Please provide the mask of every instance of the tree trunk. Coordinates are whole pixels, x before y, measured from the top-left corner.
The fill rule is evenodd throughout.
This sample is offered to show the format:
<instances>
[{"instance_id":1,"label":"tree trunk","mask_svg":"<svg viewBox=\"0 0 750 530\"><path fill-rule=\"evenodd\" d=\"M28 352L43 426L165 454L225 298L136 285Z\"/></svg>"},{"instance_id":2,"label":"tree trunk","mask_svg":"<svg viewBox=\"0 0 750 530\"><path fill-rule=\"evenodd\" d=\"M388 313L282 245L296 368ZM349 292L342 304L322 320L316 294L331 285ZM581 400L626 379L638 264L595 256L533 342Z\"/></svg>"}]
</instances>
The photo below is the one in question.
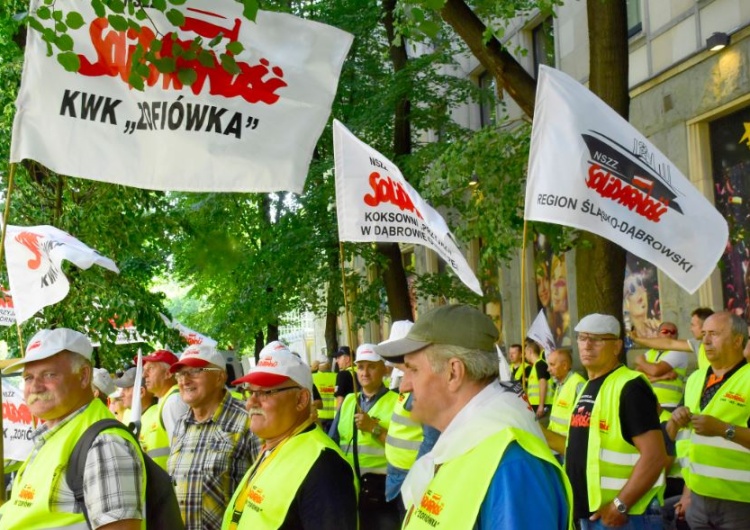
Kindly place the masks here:
<instances>
[{"instance_id":1,"label":"tree trunk","mask_svg":"<svg viewBox=\"0 0 750 530\"><path fill-rule=\"evenodd\" d=\"M440 13L442 18L449 24L467 45L473 54L486 70L494 75L498 86L505 90L529 117L533 117L536 88L536 81L516 60L511 54L506 51L501 43L493 37L485 44L484 39L484 34L486 27L467 4L462 0L447 0Z\"/></svg>"},{"instance_id":2,"label":"tree trunk","mask_svg":"<svg viewBox=\"0 0 750 530\"><path fill-rule=\"evenodd\" d=\"M382 268L382 277L386 291L391 321L406 320L413 320L413 313L410 300L407 280L401 257L401 253L399 245L395 243L378 243L376 247L379 253L386 258L386 266ZM404 92L397 99L395 111L394 134L394 151L396 160L399 156L410 154L412 149L410 119L410 101L408 96L410 88L408 83L404 83ZM382 4L384 13L383 21L390 45L389 52L396 77L406 68L408 60L406 49L402 38L400 46L393 44L395 38L394 19L394 12L396 5L396 0L383 0Z\"/></svg>"},{"instance_id":3,"label":"tree trunk","mask_svg":"<svg viewBox=\"0 0 750 530\"><path fill-rule=\"evenodd\" d=\"M629 113L628 69L627 14L625 2L603 2L599 0L587 0L589 27L590 69L590 89L627 120ZM594 234L583 233L581 238L589 244L577 246L576 260L578 311L579 317L595 312L613 315L622 319L623 287L625 268L625 250L612 242Z\"/></svg>"},{"instance_id":4,"label":"tree trunk","mask_svg":"<svg viewBox=\"0 0 750 530\"><path fill-rule=\"evenodd\" d=\"M324 334L326 345L326 354L328 358L332 358L333 354L338 350L338 336L337 332L338 312L340 305L338 301L339 299L336 292L337 284L330 282L328 284L326 320Z\"/></svg>"}]
</instances>

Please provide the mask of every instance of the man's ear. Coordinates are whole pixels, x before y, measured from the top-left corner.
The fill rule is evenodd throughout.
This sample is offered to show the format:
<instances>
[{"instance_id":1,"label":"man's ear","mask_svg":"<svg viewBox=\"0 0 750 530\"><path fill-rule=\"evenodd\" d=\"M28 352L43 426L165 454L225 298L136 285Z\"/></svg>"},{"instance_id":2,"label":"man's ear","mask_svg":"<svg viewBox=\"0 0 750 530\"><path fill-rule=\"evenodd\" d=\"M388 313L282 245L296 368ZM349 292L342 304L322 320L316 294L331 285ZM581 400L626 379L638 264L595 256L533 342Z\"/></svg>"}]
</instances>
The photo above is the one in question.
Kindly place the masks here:
<instances>
[{"instance_id":1,"label":"man's ear","mask_svg":"<svg viewBox=\"0 0 750 530\"><path fill-rule=\"evenodd\" d=\"M446 370L448 377L448 390L454 391L459 389L465 379L466 373L466 369L464 363L459 358L450 358L447 364Z\"/></svg>"},{"instance_id":2,"label":"man's ear","mask_svg":"<svg viewBox=\"0 0 750 530\"><path fill-rule=\"evenodd\" d=\"M92 377L93 367L85 363L81 368L80 372L81 376L81 388L92 388Z\"/></svg>"},{"instance_id":3,"label":"man's ear","mask_svg":"<svg viewBox=\"0 0 750 530\"><path fill-rule=\"evenodd\" d=\"M311 394L309 390L303 389L299 394L295 408L299 411L301 411L309 409L311 405Z\"/></svg>"}]
</instances>

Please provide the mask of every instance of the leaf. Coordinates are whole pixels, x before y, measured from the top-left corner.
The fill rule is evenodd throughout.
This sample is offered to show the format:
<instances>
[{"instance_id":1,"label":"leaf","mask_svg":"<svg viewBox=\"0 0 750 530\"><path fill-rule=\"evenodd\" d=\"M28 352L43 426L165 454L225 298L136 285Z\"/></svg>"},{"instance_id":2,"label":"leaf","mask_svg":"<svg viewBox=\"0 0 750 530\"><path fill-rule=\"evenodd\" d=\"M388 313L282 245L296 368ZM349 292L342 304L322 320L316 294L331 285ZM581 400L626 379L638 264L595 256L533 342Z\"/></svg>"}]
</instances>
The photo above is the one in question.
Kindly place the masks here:
<instances>
[{"instance_id":1,"label":"leaf","mask_svg":"<svg viewBox=\"0 0 750 530\"><path fill-rule=\"evenodd\" d=\"M241 73L241 71L235 60L231 55L227 54L220 54L220 60L221 64L225 71L234 75Z\"/></svg>"},{"instance_id":2,"label":"leaf","mask_svg":"<svg viewBox=\"0 0 750 530\"><path fill-rule=\"evenodd\" d=\"M128 78L128 82L131 87L142 92L144 88L144 79L134 71L131 72Z\"/></svg>"},{"instance_id":3,"label":"leaf","mask_svg":"<svg viewBox=\"0 0 750 530\"><path fill-rule=\"evenodd\" d=\"M428 36L432 38L436 38L441 29L441 25L434 21L426 20L418 25L419 30Z\"/></svg>"},{"instance_id":4,"label":"leaf","mask_svg":"<svg viewBox=\"0 0 750 530\"><path fill-rule=\"evenodd\" d=\"M169 0L169 4L170 3L173 5L181 5L185 4L186 0Z\"/></svg>"},{"instance_id":5,"label":"leaf","mask_svg":"<svg viewBox=\"0 0 750 530\"><path fill-rule=\"evenodd\" d=\"M64 20L69 28L74 30L78 29L83 26L85 22L81 14L77 12L69 12Z\"/></svg>"},{"instance_id":6,"label":"leaf","mask_svg":"<svg viewBox=\"0 0 750 530\"><path fill-rule=\"evenodd\" d=\"M420 22L424 21L425 19L424 11L417 7L415 7L411 9L411 15L415 22L419 23Z\"/></svg>"},{"instance_id":7,"label":"leaf","mask_svg":"<svg viewBox=\"0 0 750 530\"><path fill-rule=\"evenodd\" d=\"M33 18L31 16L28 20L28 23L31 28L41 33L43 32L45 28L37 18Z\"/></svg>"},{"instance_id":8,"label":"leaf","mask_svg":"<svg viewBox=\"0 0 750 530\"><path fill-rule=\"evenodd\" d=\"M128 23L126 18L121 15L112 14L107 16L107 19L111 27L117 31L126 31L128 28Z\"/></svg>"},{"instance_id":9,"label":"leaf","mask_svg":"<svg viewBox=\"0 0 750 530\"><path fill-rule=\"evenodd\" d=\"M56 22L55 25L55 30L60 33L64 33L67 31L67 27L64 22Z\"/></svg>"},{"instance_id":10,"label":"leaf","mask_svg":"<svg viewBox=\"0 0 750 530\"><path fill-rule=\"evenodd\" d=\"M176 9L171 9L166 12L166 16L169 21L176 27L181 27L185 22L185 18L183 14L180 10Z\"/></svg>"},{"instance_id":11,"label":"leaf","mask_svg":"<svg viewBox=\"0 0 750 530\"><path fill-rule=\"evenodd\" d=\"M152 7L157 10L163 12L166 10L167 5L166 0L153 0L152 3Z\"/></svg>"},{"instance_id":12,"label":"leaf","mask_svg":"<svg viewBox=\"0 0 750 530\"><path fill-rule=\"evenodd\" d=\"M178 70L178 78L184 85L189 86L193 84L197 79L197 73L193 69L187 68L182 68Z\"/></svg>"},{"instance_id":13,"label":"leaf","mask_svg":"<svg viewBox=\"0 0 750 530\"><path fill-rule=\"evenodd\" d=\"M106 10L104 5L101 0L91 0L91 5L97 17L101 18L106 16Z\"/></svg>"},{"instance_id":14,"label":"leaf","mask_svg":"<svg viewBox=\"0 0 750 530\"><path fill-rule=\"evenodd\" d=\"M176 71L176 62L174 58L170 57L166 57L153 60L153 63L159 72L164 73L172 73Z\"/></svg>"},{"instance_id":15,"label":"leaf","mask_svg":"<svg viewBox=\"0 0 750 530\"><path fill-rule=\"evenodd\" d=\"M252 21L256 20L257 13L259 9L259 5L257 0L242 0L243 6L243 16L247 19Z\"/></svg>"},{"instance_id":16,"label":"leaf","mask_svg":"<svg viewBox=\"0 0 750 530\"><path fill-rule=\"evenodd\" d=\"M158 53L162 48L162 41L158 39L153 39L150 44L149 49L150 51Z\"/></svg>"},{"instance_id":17,"label":"leaf","mask_svg":"<svg viewBox=\"0 0 750 530\"><path fill-rule=\"evenodd\" d=\"M71 72L77 72L80 67L80 60L77 54L67 51L57 55L57 60L63 67L66 71Z\"/></svg>"},{"instance_id":18,"label":"leaf","mask_svg":"<svg viewBox=\"0 0 750 530\"><path fill-rule=\"evenodd\" d=\"M210 51L202 50L198 55L198 60L202 66L210 68L215 66L215 56Z\"/></svg>"},{"instance_id":19,"label":"leaf","mask_svg":"<svg viewBox=\"0 0 750 530\"><path fill-rule=\"evenodd\" d=\"M443 8L446 0L424 0L423 2L425 7L429 9L431 9L438 10Z\"/></svg>"},{"instance_id":20,"label":"leaf","mask_svg":"<svg viewBox=\"0 0 750 530\"><path fill-rule=\"evenodd\" d=\"M56 21L62 21L63 17L63 15L62 11L56 10L55 9L52 13L52 18Z\"/></svg>"},{"instance_id":21,"label":"leaf","mask_svg":"<svg viewBox=\"0 0 750 530\"><path fill-rule=\"evenodd\" d=\"M220 33L220 34L215 37L210 41L209 40L208 46L212 48L216 46L222 39L224 35Z\"/></svg>"},{"instance_id":22,"label":"leaf","mask_svg":"<svg viewBox=\"0 0 750 530\"><path fill-rule=\"evenodd\" d=\"M51 18L51 9L45 6L42 6L37 9L36 14L36 18L40 19L41 20L47 20Z\"/></svg>"},{"instance_id":23,"label":"leaf","mask_svg":"<svg viewBox=\"0 0 750 530\"><path fill-rule=\"evenodd\" d=\"M107 5L110 10L116 13L125 13L125 2L121 0L108 0Z\"/></svg>"},{"instance_id":24,"label":"leaf","mask_svg":"<svg viewBox=\"0 0 750 530\"><path fill-rule=\"evenodd\" d=\"M62 51L72 51L73 49L74 43L73 39L70 35L66 34L60 34L55 40L55 45Z\"/></svg>"},{"instance_id":25,"label":"leaf","mask_svg":"<svg viewBox=\"0 0 750 530\"><path fill-rule=\"evenodd\" d=\"M136 71L138 75L145 79L149 77L151 72L151 71L148 65L141 63L133 65L132 69Z\"/></svg>"},{"instance_id":26,"label":"leaf","mask_svg":"<svg viewBox=\"0 0 750 530\"><path fill-rule=\"evenodd\" d=\"M244 47L242 43L238 41L233 41L235 42L231 42L226 46L226 50L236 56L240 54L244 51Z\"/></svg>"}]
</instances>

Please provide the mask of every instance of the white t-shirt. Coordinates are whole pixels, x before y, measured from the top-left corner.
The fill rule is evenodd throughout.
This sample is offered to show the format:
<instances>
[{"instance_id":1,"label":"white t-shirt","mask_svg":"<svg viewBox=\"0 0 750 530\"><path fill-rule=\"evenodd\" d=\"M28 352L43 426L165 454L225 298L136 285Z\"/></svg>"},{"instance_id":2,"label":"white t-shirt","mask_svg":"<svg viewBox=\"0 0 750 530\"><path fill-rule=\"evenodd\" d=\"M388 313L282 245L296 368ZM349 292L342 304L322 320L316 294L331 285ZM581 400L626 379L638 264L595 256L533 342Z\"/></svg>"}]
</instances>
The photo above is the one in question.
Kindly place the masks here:
<instances>
[{"instance_id":1,"label":"white t-shirt","mask_svg":"<svg viewBox=\"0 0 750 530\"><path fill-rule=\"evenodd\" d=\"M682 368L687 369L688 363L688 355L686 352L674 351L666 351L659 356L657 361L654 362L657 364L662 361L666 362L674 369L678 369Z\"/></svg>"},{"instance_id":2,"label":"white t-shirt","mask_svg":"<svg viewBox=\"0 0 750 530\"><path fill-rule=\"evenodd\" d=\"M178 391L177 392L168 396L166 401L162 410L162 418L169 440L172 439L175 429L179 421L189 410L189 406L183 402Z\"/></svg>"}]
</instances>

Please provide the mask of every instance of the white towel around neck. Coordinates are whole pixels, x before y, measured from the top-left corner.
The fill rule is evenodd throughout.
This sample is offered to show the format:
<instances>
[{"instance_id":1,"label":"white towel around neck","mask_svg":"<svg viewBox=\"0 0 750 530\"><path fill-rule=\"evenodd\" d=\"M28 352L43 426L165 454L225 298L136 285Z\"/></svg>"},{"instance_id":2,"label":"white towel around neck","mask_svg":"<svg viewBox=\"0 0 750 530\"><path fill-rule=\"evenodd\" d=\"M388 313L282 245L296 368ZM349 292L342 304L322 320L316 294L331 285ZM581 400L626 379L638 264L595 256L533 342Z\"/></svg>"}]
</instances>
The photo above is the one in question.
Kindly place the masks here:
<instances>
[{"instance_id":1,"label":"white towel around neck","mask_svg":"<svg viewBox=\"0 0 750 530\"><path fill-rule=\"evenodd\" d=\"M449 461L473 449L488 437L507 427L519 428L537 436L544 442L543 433L527 403L514 392L502 387L497 380L486 387L470 400L464 408L459 411L439 438L432 450L416 461L408 473L401 490L405 506L408 508L419 503L434 475L436 466Z\"/></svg>"}]
</instances>

